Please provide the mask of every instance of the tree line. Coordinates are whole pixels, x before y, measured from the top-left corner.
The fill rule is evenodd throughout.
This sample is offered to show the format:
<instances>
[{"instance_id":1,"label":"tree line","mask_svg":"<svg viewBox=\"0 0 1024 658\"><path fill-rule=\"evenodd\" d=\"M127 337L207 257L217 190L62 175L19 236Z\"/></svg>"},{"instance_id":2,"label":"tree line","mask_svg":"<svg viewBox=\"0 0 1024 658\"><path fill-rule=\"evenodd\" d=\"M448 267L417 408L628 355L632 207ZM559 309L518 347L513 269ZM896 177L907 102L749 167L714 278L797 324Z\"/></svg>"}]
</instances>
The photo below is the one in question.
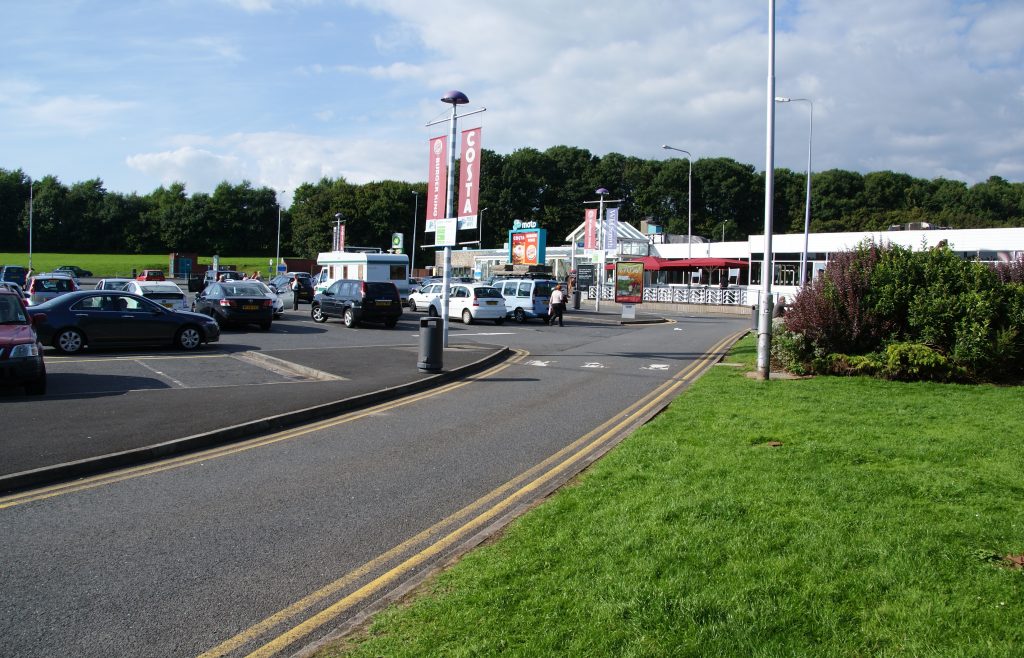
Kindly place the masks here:
<instances>
[{"instance_id":1,"label":"tree line","mask_svg":"<svg viewBox=\"0 0 1024 658\"><path fill-rule=\"evenodd\" d=\"M162 186L148 194L108 192L99 178L66 185L52 175L32 182L33 250L41 252L96 253L161 253L174 251L233 256L274 256L280 215L281 255L312 257L328 248L336 213L345 220L347 245L389 247L393 231L405 234L406 250L411 247L414 211L419 245L433 243L432 235L423 234L427 184L387 180L357 185L340 178L302 184L294 193L291 208L279 209L273 188L223 182L211 193L187 193L183 183ZM608 188L611 199L620 199L620 220L637 225L645 218L662 224L667 233L686 234L688 222L688 178L691 163L683 158L651 160L611 153L599 158L585 149L557 145L544 151L525 147L505 156L485 149L482 154L479 207L483 210L482 245L487 248L502 246L514 219L535 220L548 231L550 244L558 244L583 221L584 202L597 200L596 188ZM1024 184L995 176L973 185L943 178L929 180L891 171L866 173L835 169L812 173L811 231L820 232L884 230L891 225L920 221L953 228L1024 227ZM765 173L729 158L703 158L692 161L692 233L711 239L737 240L763 231ZM20 170L0 170L0 252L28 250L30 179ZM780 168L775 171L774 227L776 233L803 233L806 173ZM476 231L460 236L460 241L476 240Z\"/></svg>"}]
</instances>

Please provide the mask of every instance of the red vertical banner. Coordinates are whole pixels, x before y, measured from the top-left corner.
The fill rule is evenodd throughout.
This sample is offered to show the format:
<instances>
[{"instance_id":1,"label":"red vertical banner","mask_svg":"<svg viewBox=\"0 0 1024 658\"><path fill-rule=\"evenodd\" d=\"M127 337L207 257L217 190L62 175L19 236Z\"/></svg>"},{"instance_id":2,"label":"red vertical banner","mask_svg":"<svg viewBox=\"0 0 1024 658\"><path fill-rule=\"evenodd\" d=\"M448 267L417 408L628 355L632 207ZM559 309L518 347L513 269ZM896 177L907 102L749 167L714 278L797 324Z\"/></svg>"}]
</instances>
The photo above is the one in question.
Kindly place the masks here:
<instances>
[{"instance_id":1,"label":"red vertical banner","mask_svg":"<svg viewBox=\"0 0 1024 658\"><path fill-rule=\"evenodd\" d=\"M445 218L447 185L447 136L440 136L430 139L429 144L429 162L427 191L426 225L425 232L434 232L436 220Z\"/></svg>"},{"instance_id":2,"label":"red vertical banner","mask_svg":"<svg viewBox=\"0 0 1024 658\"><path fill-rule=\"evenodd\" d=\"M584 249L596 249L597 245L596 233L598 208L587 208L585 211L585 224Z\"/></svg>"},{"instance_id":3,"label":"red vertical banner","mask_svg":"<svg viewBox=\"0 0 1024 658\"><path fill-rule=\"evenodd\" d=\"M477 228L477 223L481 153L481 127L462 131L461 147L458 208L456 214L459 219L459 228L466 229Z\"/></svg>"}]
</instances>

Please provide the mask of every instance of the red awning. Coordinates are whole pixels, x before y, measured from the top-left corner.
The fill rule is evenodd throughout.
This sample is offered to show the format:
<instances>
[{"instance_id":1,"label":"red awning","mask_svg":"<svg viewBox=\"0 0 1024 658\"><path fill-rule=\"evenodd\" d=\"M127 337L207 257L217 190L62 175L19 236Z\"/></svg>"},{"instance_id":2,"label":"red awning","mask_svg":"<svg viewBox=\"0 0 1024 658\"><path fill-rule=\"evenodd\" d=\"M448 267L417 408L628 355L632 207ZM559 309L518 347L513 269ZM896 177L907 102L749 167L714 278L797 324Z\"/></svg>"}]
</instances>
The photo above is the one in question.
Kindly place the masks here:
<instances>
[{"instance_id":1,"label":"red awning","mask_svg":"<svg viewBox=\"0 0 1024 658\"><path fill-rule=\"evenodd\" d=\"M645 271L657 271L662 269L664 263L667 262L667 259L649 256L639 258L620 261L623 262L639 262L643 263ZM606 270L613 270L615 266L613 262L606 264Z\"/></svg>"}]
</instances>

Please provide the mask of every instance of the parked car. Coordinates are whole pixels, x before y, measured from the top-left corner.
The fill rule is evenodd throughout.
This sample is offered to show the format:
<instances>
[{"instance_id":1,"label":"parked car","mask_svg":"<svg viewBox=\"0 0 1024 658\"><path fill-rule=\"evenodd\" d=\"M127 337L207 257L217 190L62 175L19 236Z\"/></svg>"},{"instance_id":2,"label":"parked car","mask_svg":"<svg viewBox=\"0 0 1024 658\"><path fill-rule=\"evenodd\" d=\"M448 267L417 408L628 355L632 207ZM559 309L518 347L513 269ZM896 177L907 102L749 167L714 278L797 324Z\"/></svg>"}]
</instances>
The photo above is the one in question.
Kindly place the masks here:
<instances>
[{"instance_id":1,"label":"parked car","mask_svg":"<svg viewBox=\"0 0 1024 658\"><path fill-rule=\"evenodd\" d=\"M30 317L23 303L23 298L7 290L0 290L0 383L23 386L27 394L40 396L46 392L46 373L42 346L39 341L34 325L36 321ZM43 315L39 315L38 323L46 319Z\"/></svg>"},{"instance_id":2,"label":"parked car","mask_svg":"<svg viewBox=\"0 0 1024 658\"><path fill-rule=\"evenodd\" d=\"M299 295L299 301L312 302L315 295L316 294L312 283L312 278L308 273L300 272L290 272L274 277L270 282L279 292L282 296L287 297L286 305L291 300L290 293L291 295L293 281L297 278L300 286Z\"/></svg>"},{"instance_id":3,"label":"parked car","mask_svg":"<svg viewBox=\"0 0 1024 658\"><path fill-rule=\"evenodd\" d=\"M69 275L63 274L43 273L32 277L28 285L29 305L34 306L53 299L64 294L77 291L79 287L73 278Z\"/></svg>"},{"instance_id":4,"label":"parked car","mask_svg":"<svg viewBox=\"0 0 1024 658\"><path fill-rule=\"evenodd\" d=\"M283 316L284 308L284 304L276 290L261 280L249 279L245 281L259 288L268 298L272 300L274 319L278 319Z\"/></svg>"},{"instance_id":5,"label":"parked car","mask_svg":"<svg viewBox=\"0 0 1024 658\"><path fill-rule=\"evenodd\" d=\"M175 345L184 350L194 350L204 343L219 341L220 329L215 320L203 315L185 311L172 311L140 296L123 291L106 291L88 290L68 293L29 309L29 314L46 316L35 325L41 342L67 354L79 353L84 347L158 345Z\"/></svg>"},{"instance_id":6,"label":"parked car","mask_svg":"<svg viewBox=\"0 0 1024 658\"><path fill-rule=\"evenodd\" d=\"M0 268L0 280L16 283L23 288L26 287L27 281L28 269L22 266L5 265Z\"/></svg>"},{"instance_id":7,"label":"parked car","mask_svg":"<svg viewBox=\"0 0 1024 658\"><path fill-rule=\"evenodd\" d=\"M26 307L28 304L28 299L25 291L20 285L14 282L0 280L0 291L7 291L16 294Z\"/></svg>"},{"instance_id":8,"label":"parked car","mask_svg":"<svg viewBox=\"0 0 1024 658\"><path fill-rule=\"evenodd\" d=\"M409 309L414 312L420 310L426 311L429 310L431 303L434 299L441 297L444 286L440 283L431 283L421 287L409 295L408 304Z\"/></svg>"},{"instance_id":9,"label":"parked car","mask_svg":"<svg viewBox=\"0 0 1024 658\"><path fill-rule=\"evenodd\" d=\"M255 282L244 281L214 282L196 296L193 306L194 311L213 317L220 325L254 323L259 325L260 329L266 331L271 329L274 311L272 302Z\"/></svg>"},{"instance_id":10,"label":"parked car","mask_svg":"<svg viewBox=\"0 0 1024 658\"><path fill-rule=\"evenodd\" d=\"M548 306L551 293L558 282L553 279L543 279L522 278L514 279L495 280L493 285L503 296L508 314L518 322L525 323L528 318L539 318L546 320L548 316Z\"/></svg>"},{"instance_id":11,"label":"parked car","mask_svg":"<svg viewBox=\"0 0 1024 658\"><path fill-rule=\"evenodd\" d=\"M325 290L314 297L311 309L311 316L314 321L322 323L331 317L342 318L346 327L353 327L362 322L381 322L388 328L395 327L402 314L402 305L397 286L390 282L368 282L359 280L343 279L334 282Z\"/></svg>"},{"instance_id":12,"label":"parked car","mask_svg":"<svg viewBox=\"0 0 1024 658\"><path fill-rule=\"evenodd\" d=\"M73 265L64 265L55 269L54 272L59 273L66 273L72 276L76 279L83 277L92 277L93 273L92 272Z\"/></svg>"},{"instance_id":13,"label":"parked car","mask_svg":"<svg viewBox=\"0 0 1024 658\"><path fill-rule=\"evenodd\" d=\"M139 281L164 281L166 278L163 271L158 269L145 269L135 279Z\"/></svg>"},{"instance_id":14,"label":"parked car","mask_svg":"<svg viewBox=\"0 0 1024 658\"><path fill-rule=\"evenodd\" d=\"M178 285L171 281L155 282L128 281L122 289L130 293L142 296L169 309L187 311L191 310L187 296Z\"/></svg>"},{"instance_id":15,"label":"parked car","mask_svg":"<svg viewBox=\"0 0 1024 658\"><path fill-rule=\"evenodd\" d=\"M96 290L123 290L127 284L133 281L133 279L121 278L105 278L98 281L95 287Z\"/></svg>"},{"instance_id":16,"label":"parked car","mask_svg":"<svg viewBox=\"0 0 1024 658\"><path fill-rule=\"evenodd\" d=\"M482 284L457 284L450 287L448 312L449 318L459 318L466 324L471 324L478 320L491 320L497 325L503 324L507 315L504 299L499 291L493 287ZM428 314L435 317L441 315L443 299L439 296L430 302Z\"/></svg>"}]
</instances>

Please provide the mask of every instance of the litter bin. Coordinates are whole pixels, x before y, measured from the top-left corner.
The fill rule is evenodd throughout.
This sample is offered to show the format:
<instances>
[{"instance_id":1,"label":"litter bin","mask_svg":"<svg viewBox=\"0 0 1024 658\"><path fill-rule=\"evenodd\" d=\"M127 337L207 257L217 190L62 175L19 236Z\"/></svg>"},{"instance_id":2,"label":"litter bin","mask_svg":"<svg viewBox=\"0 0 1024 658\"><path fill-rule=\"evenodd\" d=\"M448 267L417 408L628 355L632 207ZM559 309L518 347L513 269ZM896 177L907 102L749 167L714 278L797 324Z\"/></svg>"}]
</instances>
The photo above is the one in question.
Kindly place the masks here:
<instances>
[{"instance_id":1,"label":"litter bin","mask_svg":"<svg viewBox=\"0 0 1024 658\"><path fill-rule=\"evenodd\" d=\"M573 291L573 310L579 310L581 305L581 291L577 289Z\"/></svg>"},{"instance_id":2,"label":"litter bin","mask_svg":"<svg viewBox=\"0 0 1024 658\"><path fill-rule=\"evenodd\" d=\"M419 359L416 367L422 372L439 372L443 365L443 323L441 317L425 317L420 319L419 341Z\"/></svg>"}]
</instances>

